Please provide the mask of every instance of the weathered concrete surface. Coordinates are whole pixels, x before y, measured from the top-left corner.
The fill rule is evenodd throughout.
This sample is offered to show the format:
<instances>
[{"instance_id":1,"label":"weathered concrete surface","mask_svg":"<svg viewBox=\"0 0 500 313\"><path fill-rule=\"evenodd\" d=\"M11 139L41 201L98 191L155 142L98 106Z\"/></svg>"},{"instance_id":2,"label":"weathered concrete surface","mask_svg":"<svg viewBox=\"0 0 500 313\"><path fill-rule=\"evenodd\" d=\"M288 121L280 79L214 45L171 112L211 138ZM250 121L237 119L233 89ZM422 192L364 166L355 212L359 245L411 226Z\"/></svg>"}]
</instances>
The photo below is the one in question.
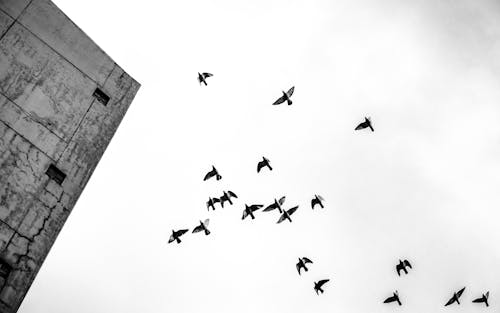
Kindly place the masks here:
<instances>
[{"instance_id":1,"label":"weathered concrete surface","mask_svg":"<svg viewBox=\"0 0 500 313\"><path fill-rule=\"evenodd\" d=\"M18 17L28 4L29 4L30 0L0 0L0 10L2 10L12 17L13 19L17 19Z\"/></svg>"},{"instance_id":2,"label":"weathered concrete surface","mask_svg":"<svg viewBox=\"0 0 500 313\"><path fill-rule=\"evenodd\" d=\"M118 66L53 4L46 0L23 1L19 0L0 0L0 9L8 13L10 17L0 10L0 32L5 32L0 41L0 263L5 263L13 269L6 277L0 277L0 313L16 312L66 220L97 165L139 88L139 84ZM45 173L51 164L67 175L61 185ZM110 97L108 104L104 105L92 96L97 87Z\"/></svg>"},{"instance_id":3,"label":"weathered concrete surface","mask_svg":"<svg viewBox=\"0 0 500 313\"><path fill-rule=\"evenodd\" d=\"M62 12L50 1L46 0L35 0L26 10L19 19L20 23L26 27L31 32L40 38L59 53L65 57L79 69L102 86L114 67L114 61L105 53L87 36Z\"/></svg>"}]
</instances>

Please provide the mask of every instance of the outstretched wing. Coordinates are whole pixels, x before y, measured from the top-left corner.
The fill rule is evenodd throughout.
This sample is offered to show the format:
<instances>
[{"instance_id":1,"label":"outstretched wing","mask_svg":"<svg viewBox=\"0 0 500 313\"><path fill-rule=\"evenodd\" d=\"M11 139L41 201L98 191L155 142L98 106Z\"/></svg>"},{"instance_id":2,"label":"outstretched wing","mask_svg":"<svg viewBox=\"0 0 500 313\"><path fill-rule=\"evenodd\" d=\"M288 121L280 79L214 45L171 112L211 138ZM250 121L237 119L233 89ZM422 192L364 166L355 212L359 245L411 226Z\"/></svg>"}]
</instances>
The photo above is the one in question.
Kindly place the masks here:
<instances>
[{"instance_id":1,"label":"outstretched wing","mask_svg":"<svg viewBox=\"0 0 500 313\"><path fill-rule=\"evenodd\" d=\"M278 223L280 223L286 219L286 218L285 214L282 214L277 222Z\"/></svg>"},{"instance_id":2,"label":"outstretched wing","mask_svg":"<svg viewBox=\"0 0 500 313\"><path fill-rule=\"evenodd\" d=\"M203 230L203 226L201 225L196 226L193 230L192 233L196 233L201 231Z\"/></svg>"},{"instance_id":3,"label":"outstretched wing","mask_svg":"<svg viewBox=\"0 0 500 313\"><path fill-rule=\"evenodd\" d=\"M168 241L168 243L170 243L174 241L175 239L174 235L171 235Z\"/></svg>"},{"instance_id":4,"label":"outstretched wing","mask_svg":"<svg viewBox=\"0 0 500 313\"><path fill-rule=\"evenodd\" d=\"M297 210L299 206L294 206L296 207L293 207L288 210L287 211L288 214L291 215Z\"/></svg>"},{"instance_id":5,"label":"outstretched wing","mask_svg":"<svg viewBox=\"0 0 500 313\"><path fill-rule=\"evenodd\" d=\"M455 302L455 296L453 296L453 297L449 299L447 303L444 305L446 306L450 305Z\"/></svg>"},{"instance_id":6,"label":"outstretched wing","mask_svg":"<svg viewBox=\"0 0 500 313\"><path fill-rule=\"evenodd\" d=\"M405 259L404 264L410 268L412 268L412 267L409 261L407 259L406 261Z\"/></svg>"},{"instance_id":7,"label":"outstretched wing","mask_svg":"<svg viewBox=\"0 0 500 313\"><path fill-rule=\"evenodd\" d=\"M359 124L355 129L356 130L360 130L366 128L367 126L365 122L363 122Z\"/></svg>"},{"instance_id":8,"label":"outstretched wing","mask_svg":"<svg viewBox=\"0 0 500 313\"><path fill-rule=\"evenodd\" d=\"M288 90L286 94L287 94L288 97L291 97L294 91L294 86L292 87Z\"/></svg>"},{"instance_id":9,"label":"outstretched wing","mask_svg":"<svg viewBox=\"0 0 500 313\"><path fill-rule=\"evenodd\" d=\"M256 211L262 208L264 206L259 204L257 205L253 205L250 207L252 212Z\"/></svg>"},{"instance_id":10,"label":"outstretched wing","mask_svg":"<svg viewBox=\"0 0 500 313\"><path fill-rule=\"evenodd\" d=\"M208 227L209 223L209 219L207 218L203 223L204 226L207 227Z\"/></svg>"},{"instance_id":11,"label":"outstretched wing","mask_svg":"<svg viewBox=\"0 0 500 313\"><path fill-rule=\"evenodd\" d=\"M243 221L249 214L247 210L246 208L243 212L242 219Z\"/></svg>"},{"instance_id":12,"label":"outstretched wing","mask_svg":"<svg viewBox=\"0 0 500 313\"><path fill-rule=\"evenodd\" d=\"M188 229L180 229L182 230L178 230L176 233L177 236L180 236L184 234L190 230Z\"/></svg>"},{"instance_id":13,"label":"outstretched wing","mask_svg":"<svg viewBox=\"0 0 500 313\"><path fill-rule=\"evenodd\" d=\"M463 288L457 292L457 298L461 296L465 289L465 287Z\"/></svg>"},{"instance_id":14,"label":"outstretched wing","mask_svg":"<svg viewBox=\"0 0 500 313\"><path fill-rule=\"evenodd\" d=\"M300 263L297 263L296 266L296 268L300 276L301 272L300 271L301 267Z\"/></svg>"},{"instance_id":15,"label":"outstretched wing","mask_svg":"<svg viewBox=\"0 0 500 313\"><path fill-rule=\"evenodd\" d=\"M231 191L228 191L229 196L231 197L238 198L236 194Z\"/></svg>"},{"instance_id":16,"label":"outstretched wing","mask_svg":"<svg viewBox=\"0 0 500 313\"><path fill-rule=\"evenodd\" d=\"M282 197L278 200L278 203L281 205L283 205L284 201L285 203L286 196L284 196Z\"/></svg>"},{"instance_id":17,"label":"outstretched wing","mask_svg":"<svg viewBox=\"0 0 500 313\"><path fill-rule=\"evenodd\" d=\"M271 211L275 209L276 209L276 207L274 203L266 207L263 211L266 212Z\"/></svg>"},{"instance_id":18,"label":"outstretched wing","mask_svg":"<svg viewBox=\"0 0 500 313\"><path fill-rule=\"evenodd\" d=\"M484 297L480 297L480 298L475 299L471 302L476 303L480 303L484 302Z\"/></svg>"},{"instance_id":19,"label":"outstretched wing","mask_svg":"<svg viewBox=\"0 0 500 313\"><path fill-rule=\"evenodd\" d=\"M210 73L202 73L202 74L204 78L211 77L214 75Z\"/></svg>"},{"instance_id":20,"label":"outstretched wing","mask_svg":"<svg viewBox=\"0 0 500 313\"><path fill-rule=\"evenodd\" d=\"M320 280L318 283L319 287L323 286L323 285L329 281L329 279L323 279L325 280Z\"/></svg>"},{"instance_id":21,"label":"outstretched wing","mask_svg":"<svg viewBox=\"0 0 500 313\"><path fill-rule=\"evenodd\" d=\"M273 105L278 105L282 103L286 100L285 96L283 96L281 97L274 102Z\"/></svg>"},{"instance_id":22,"label":"outstretched wing","mask_svg":"<svg viewBox=\"0 0 500 313\"><path fill-rule=\"evenodd\" d=\"M316 195L319 200L324 201L324 198L321 196L320 195Z\"/></svg>"},{"instance_id":23,"label":"outstretched wing","mask_svg":"<svg viewBox=\"0 0 500 313\"><path fill-rule=\"evenodd\" d=\"M257 169L258 174L264 165L264 162L260 161L259 163L258 161Z\"/></svg>"},{"instance_id":24,"label":"outstretched wing","mask_svg":"<svg viewBox=\"0 0 500 313\"><path fill-rule=\"evenodd\" d=\"M311 260L305 257L302 258L303 262L307 264L308 263L313 263Z\"/></svg>"},{"instance_id":25,"label":"outstretched wing","mask_svg":"<svg viewBox=\"0 0 500 313\"><path fill-rule=\"evenodd\" d=\"M205 181L210 178L214 176L215 175L213 171L209 171L204 177L204 181Z\"/></svg>"}]
</instances>

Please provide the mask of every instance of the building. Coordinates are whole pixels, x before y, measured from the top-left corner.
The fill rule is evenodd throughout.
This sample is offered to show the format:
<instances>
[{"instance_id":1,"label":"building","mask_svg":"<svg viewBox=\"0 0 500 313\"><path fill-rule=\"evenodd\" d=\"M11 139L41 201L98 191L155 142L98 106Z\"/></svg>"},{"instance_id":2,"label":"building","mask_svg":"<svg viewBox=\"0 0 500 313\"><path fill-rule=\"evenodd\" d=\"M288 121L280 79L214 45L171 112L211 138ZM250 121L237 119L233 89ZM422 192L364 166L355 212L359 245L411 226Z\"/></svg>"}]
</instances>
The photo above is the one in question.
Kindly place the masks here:
<instances>
[{"instance_id":1,"label":"building","mask_svg":"<svg viewBox=\"0 0 500 313\"><path fill-rule=\"evenodd\" d=\"M140 86L63 13L50 0L0 0L0 312L16 312L56 238L104 152Z\"/></svg>"}]
</instances>

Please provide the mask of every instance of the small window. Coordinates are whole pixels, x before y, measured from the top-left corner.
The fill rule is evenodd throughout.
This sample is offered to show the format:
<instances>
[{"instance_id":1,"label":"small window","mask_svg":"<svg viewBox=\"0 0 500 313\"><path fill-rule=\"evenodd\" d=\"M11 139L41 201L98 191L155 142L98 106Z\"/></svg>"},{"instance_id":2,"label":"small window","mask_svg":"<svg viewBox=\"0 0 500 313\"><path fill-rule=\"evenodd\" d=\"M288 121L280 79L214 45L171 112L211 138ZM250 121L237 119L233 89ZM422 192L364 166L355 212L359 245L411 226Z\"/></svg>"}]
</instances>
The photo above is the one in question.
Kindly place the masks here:
<instances>
[{"instance_id":1,"label":"small window","mask_svg":"<svg viewBox=\"0 0 500 313\"><path fill-rule=\"evenodd\" d=\"M99 88L96 88L93 94L94 97L100 102L104 105L107 105L108 101L109 103L110 97L106 94Z\"/></svg>"},{"instance_id":2,"label":"small window","mask_svg":"<svg viewBox=\"0 0 500 313\"><path fill-rule=\"evenodd\" d=\"M12 267L4 261L2 260L0 260L0 288L4 288L3 287L5 284L12 269Z\"/></svg>"},{"instance_id":3,"label":"small window","mask_svg":"<svg viewBox=\"0 0 500 313\"><path fill-rule=\"evenodd\" d=\"M66 173L65 175L62 171L52 164L51 164L47 170L46 173L50 178L50 179L54 180L57 184L61 185L66 177Z\"/></svg>"}]
</instances>

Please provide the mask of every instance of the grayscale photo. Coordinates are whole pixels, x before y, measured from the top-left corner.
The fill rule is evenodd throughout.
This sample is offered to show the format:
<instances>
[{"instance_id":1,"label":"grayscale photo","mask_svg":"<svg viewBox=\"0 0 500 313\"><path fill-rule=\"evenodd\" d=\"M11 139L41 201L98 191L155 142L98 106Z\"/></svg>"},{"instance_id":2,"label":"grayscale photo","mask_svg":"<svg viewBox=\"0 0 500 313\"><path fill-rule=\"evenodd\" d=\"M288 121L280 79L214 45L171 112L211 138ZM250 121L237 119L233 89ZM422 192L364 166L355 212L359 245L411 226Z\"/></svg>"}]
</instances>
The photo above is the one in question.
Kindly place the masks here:
<instances>
[{"instance_id":1,"label":"grayscale photo","mask_svg":"<svg viewBox=\"0 0 500 313\"><path fill-rule=\"evenodd\" d=\"M70 0L0 0L0 313L148 313L171 312L262 313L343 312L347 313L498 312L500 293L500 122L500 2L492 0L192 0L184 1Z\"/></svg>"}]
</instances>

